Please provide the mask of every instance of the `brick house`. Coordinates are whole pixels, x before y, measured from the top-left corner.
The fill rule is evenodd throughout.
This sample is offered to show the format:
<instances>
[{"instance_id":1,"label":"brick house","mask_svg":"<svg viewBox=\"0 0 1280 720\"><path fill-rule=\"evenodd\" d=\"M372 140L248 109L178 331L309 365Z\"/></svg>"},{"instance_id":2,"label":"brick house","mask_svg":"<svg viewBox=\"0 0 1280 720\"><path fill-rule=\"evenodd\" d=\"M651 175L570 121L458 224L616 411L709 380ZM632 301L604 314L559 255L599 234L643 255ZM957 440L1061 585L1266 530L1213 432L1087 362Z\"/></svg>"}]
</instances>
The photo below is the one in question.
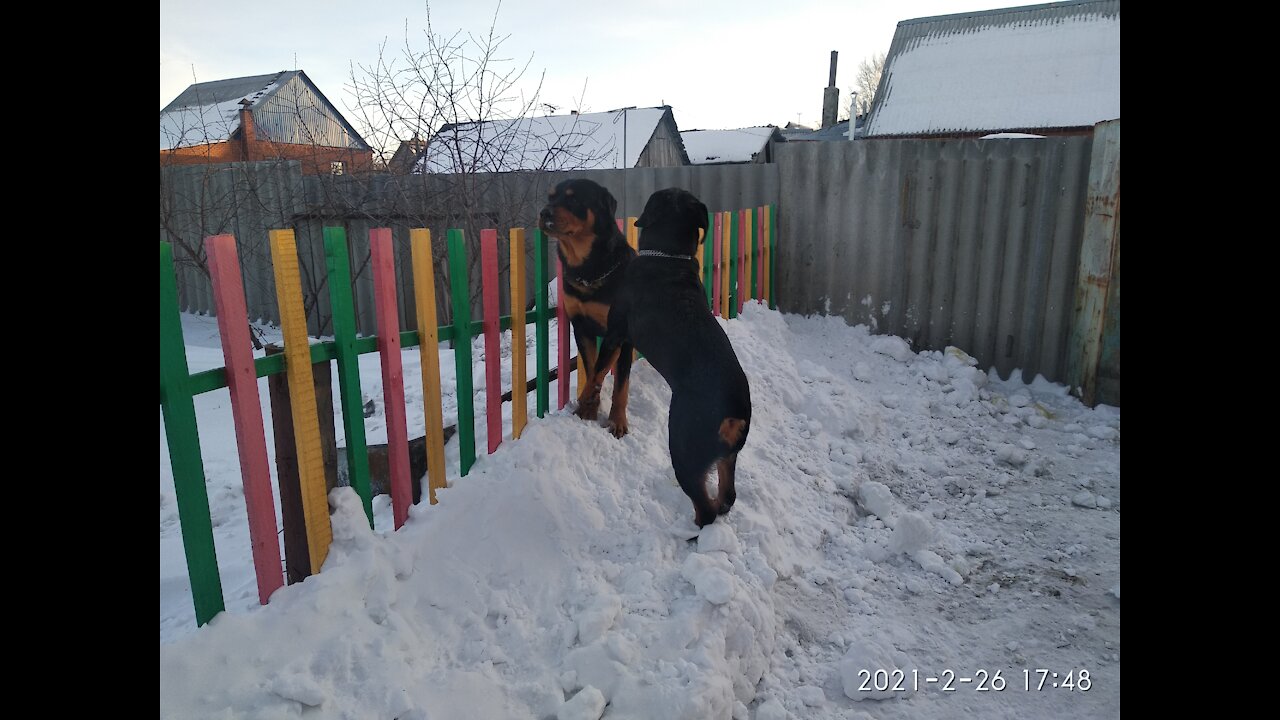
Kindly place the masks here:
<instances>
[{"instance_id":1,"label":"brick house","mask_svg":"<svg viewBox=\"0 0 1280 720\"><path fill-rule=\"evenodd\" d=\"M284 159L301 161L303 174L344 174L371 170L374 156L368 144L301 70L193 84L160 112L160 165L239 162Z\"/></svg>"}]
</instances>

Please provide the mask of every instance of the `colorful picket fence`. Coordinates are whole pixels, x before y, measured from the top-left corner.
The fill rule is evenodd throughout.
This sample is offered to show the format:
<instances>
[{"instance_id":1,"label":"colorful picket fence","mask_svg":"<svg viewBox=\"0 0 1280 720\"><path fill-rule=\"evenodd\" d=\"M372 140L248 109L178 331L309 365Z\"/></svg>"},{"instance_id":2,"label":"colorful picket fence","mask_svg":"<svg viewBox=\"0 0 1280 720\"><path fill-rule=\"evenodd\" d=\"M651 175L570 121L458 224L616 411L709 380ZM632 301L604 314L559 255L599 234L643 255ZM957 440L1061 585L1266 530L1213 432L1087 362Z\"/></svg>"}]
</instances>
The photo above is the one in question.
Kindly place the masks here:
<instances>
[{"instance_id":1,"label":"colorful picket fence","mask_svg":"<svg viewBox=\"0 0 1280 720\"><path fill-rule=\"evenodd\" d=\"M746 300L755 300L776 310L776 294L774 288L774 257L777 248L775 204L732 212L709 212L707 232L700 259L706 296L714 315L732 319L740 313Z\"/></svg>"},{"instance_id":2,"label":"colorful picket fence","mask_svg":"<svg viewBox=\"0 0 1280 720\"><path fill-rule=\"evenodd\" d=\"M546 239L539 230L533 231L534 309L530 318L522 302L514 304L511 315L499 315L498 231L482 230L480 240L482 319L472 321L466 244L461 229L447 232L448 270L453 317L449 325L437 326L431 235L427 229L410 230L411 266L420 331L399 332L393 234L387 227L369 231L378 335L357 338L347 239L343 228L324 228L324 244L334 331L333 341L309 344L294 231L271 230L270 241L285 353L253 359L249 340L243 287L234 236L221 234L205 240L226 367L190 374L187 366L171 246L160 242L160 396L197 622L202 625L224 609L193 399L197 395L227 387L231 397L260 603L284 584L258 379L281 374L287 378L287 418L276 418L277 464L292 429L290 483L280 471L281 506L301 507L301 513L284 512L285 553L298 552L303 576L320 570L332 539L313 364L337 362L349 483L361 498L371 528L374 522L369 457L363 422L358 355L377 352L381 362L387 433L389 484L395 529L406 521L412 501L408 434L401 349L418 346L421 356L427 463L424 495L434 505L437 490L446 486L438 342L453 340L457 374L459 476L466 476L476 460L471 349L472 338L483 334L485 347L487 451L492 454L503 441L500 335L503 330L535 324L535 414L542 418L549 410L549 322ZM777 243L775 205L711 214L700 261L709 304L717 316L735 318L749 298L776 308L772 274ZM512 440L520 438L528 418L525 332L512 333ZM526 232L519 228L510 230L510 297L527 298L525 283ZM571 340L564 316L563 283L557 283L558 369L568 369ZM570 372L558 370L557 409L569 402ZM633 248L639 239L634 217L618 223Z\"/></svg>"}]
</instances>

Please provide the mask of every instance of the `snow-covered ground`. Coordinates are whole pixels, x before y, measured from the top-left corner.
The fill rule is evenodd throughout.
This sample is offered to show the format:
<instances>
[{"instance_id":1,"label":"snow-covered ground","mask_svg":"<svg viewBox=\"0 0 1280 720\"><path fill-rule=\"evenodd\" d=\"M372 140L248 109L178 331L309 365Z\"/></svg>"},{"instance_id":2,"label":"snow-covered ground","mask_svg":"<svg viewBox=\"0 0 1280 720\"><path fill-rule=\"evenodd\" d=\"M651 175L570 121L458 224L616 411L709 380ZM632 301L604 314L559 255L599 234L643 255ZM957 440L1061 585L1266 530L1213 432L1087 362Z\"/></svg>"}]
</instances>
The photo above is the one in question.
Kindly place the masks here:
<instances>
[{"instance_id":1,"label":"snow-covered ground","mask_svg":"<svg viewBox=\"0 0 1280 720\"><path fill-rule=\"evenodd\" d=\"M753 430L739 459L735 510L688 543L693 508L674 480L667 451L668 387L646 362L636 363L631 387L630 434L621 440L565 412L530 421L523 438L484 456L484 422L476 422L480 459L466 478L457 478L457 439L447 446L450 483L436 506L415 506L404 529L393 534L388 499L375 499L377 531L370 531L354 493L344 487L332 493L334 542L322 574L276 592L268 606L258 607L227 391L196 398L227 611L200 630L194 624L162 422L160 486L160 705L162 717L503 718L817 718L1119 718L1120 414L1113 408L1086 409L1057 384L1003 382L974 369L962 351L913 353L905 342L830 318L801 318L749 305L741 319L723 323L752 384ZM222 365L214 319L183 316L192 371ZM362 391L379 406L366 423L371 444L385 440L377 356L363 356ZM417 348L404 353L411 432L422 433L421 391ZM452 354L441 351L446 425L454 415ZM483 344L474 344L477 409L483 408ZM869 692L886 678L906 691Z\"/></svg>"}]
</instances>

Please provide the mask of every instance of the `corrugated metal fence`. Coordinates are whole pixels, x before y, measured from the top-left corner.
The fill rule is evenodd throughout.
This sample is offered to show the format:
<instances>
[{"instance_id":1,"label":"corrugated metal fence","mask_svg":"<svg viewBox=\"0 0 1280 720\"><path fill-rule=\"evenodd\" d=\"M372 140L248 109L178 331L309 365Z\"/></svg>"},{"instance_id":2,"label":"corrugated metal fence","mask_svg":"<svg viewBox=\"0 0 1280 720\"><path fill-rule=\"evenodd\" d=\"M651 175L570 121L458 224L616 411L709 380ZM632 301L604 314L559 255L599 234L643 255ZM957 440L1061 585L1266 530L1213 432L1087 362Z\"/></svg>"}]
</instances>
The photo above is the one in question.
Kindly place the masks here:
<instances>
[{"instance_id":1,"label":"corrugated metal fence","mask_svg":"<svg viewBox=\"0 0 1280 720\"><path fill-rule=\"evenodd\" d=\"M1037 373L1061 382L1065 376L1092 138L1086 137L1015 140L886 140L843 143L800 143L780 145L777 156L783 193L779 208L780 244L777 282L780 308L789 312L834 314L910 340L916 350L957 345L1006 378L1017 367L1028 381Z\"/></svg>"},{"instance_id":2,"label":"corrugated metal fence","mask_svg":"<svg viewBox=\"0 0 1280 720\"><path fill-rule=\"evenodd\" d=\"M234 232L240 244L250 311L257 318L275 322L277 311L266 243L268 228L294 227L298 238L312 333L327 333L328 302L321 237L325 225L345 225L350 244L360 333L374 333L372 290L367 264L369 228L391 226L401 255L398 267L408 268L408 227L431 227L439 261L444 257L444 228L462 226L473 244L481 227L509 228L531 223L551 186L567 177L587 177L608 187L619 201L618 216L638 216L651 192L673 185L691 190L715 212L778 202L779 242L777 288L780 309L789 312L831 314L909 339L917 350L958 346L1005 377L1019 368L1025 381L1040 373L1051 381L1091 386L1099 373L1115 386L1098 399L1119 403L1119 120L1098 126L1108 151L1096 153L1094 136L989 140L897 140L779 144L776 164L457 176L302 177L295 162L162 169L161 240L192 242L219 232ZM213 312L208 280L177 242L182 307L189 312ZM411 276L402 270L401 328L415 328ZM1080 313L1078 292L1095 299L1099 312ZM437 282L442 318L449 315L443 275ZM1082 271L1099 291L1081 291ZM480 285L473 251L473 288ZM1086 223L1086 203L1098 219Z\"/></svg>"},{"instance_id":3,"label":"corrugated metal fence","mask_svg":"<svg viewBox=\"0 0 1280 720\"><path fill-rule=\"evenodd\" d=\"M294 228L300 253L310 333L327 335L329 311L322 237L324 226L343 225L349 238L359 333L375 333L371 274L367 269L369 228L391 227L397 245L402 329L415 329L407 230L414 227L431 228L436 255L438 305L443 323L451 314L443 267L445 229L463 227L472 250L472 288L479 288L476 245L479 228L497 227L504 239L508 227L530 227L553 184L572 177L587 177L609 188L619 202L618 217L639 216L648 197L657 190L675 186L690 189L713 211L732 210L779 202L777 165L647 168L564 172L457 175L337 177L302 176L297 161L162 168L160 239L174 243L182 311L213 314L214 307L208 275L201 271L203 237L232 232L238 241L249 311L254 320L279 322L266 233L271 229ZM509 245L500 242L500 265L504 272L508 265ZM501 301L504 313L510 306L505 289ZM528 261L530 295L531 300L533 261ZM479 310L478 289L473 300Z\"/></svg>"}]
</instances>

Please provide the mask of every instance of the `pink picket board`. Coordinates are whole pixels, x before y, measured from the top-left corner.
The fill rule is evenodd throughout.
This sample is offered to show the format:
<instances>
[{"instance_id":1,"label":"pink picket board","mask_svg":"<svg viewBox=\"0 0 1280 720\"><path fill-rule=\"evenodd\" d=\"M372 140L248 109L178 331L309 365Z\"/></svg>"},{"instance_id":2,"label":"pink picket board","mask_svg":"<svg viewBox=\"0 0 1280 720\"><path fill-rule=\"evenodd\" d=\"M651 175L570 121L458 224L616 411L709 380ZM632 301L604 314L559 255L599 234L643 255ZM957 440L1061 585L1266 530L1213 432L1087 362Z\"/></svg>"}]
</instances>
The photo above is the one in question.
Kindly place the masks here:
<instances>
[{"instance_id":1,"label":"pink picket board","mask_svg":"<svg viewBox=\"0 0 1280 720\"><path fill-rule=\"evenodd\" d=\"M378 348L381 361L388 449L388 466L393 508L394 528L399 529L406 521L412 500L406 410L401 352L399 312L396 287L392 234L389 228L370 229L371 260L373 269Z\"/></svg>"},{"instance_id":2,"label":"pink picket board","mask_svg":"<svg viewBox=\"0 0 1280 720\"><path fill-rule=\"evenodd\" d=\"M207 237L206 248L224 357L236 436L260 603L266 604L271 594L283 585L281 556L259 391L249 335L248 316L235 239L231 234Z\"/></svg>"},{"instance_id":3,"label":"pink picket board","mask_svg":"<svg viewBox=\"0 0 1280 720\"><path fill-rule=\"evenodd\" d=\"M492 454L501 443L503 435L502 426L501 348L500 337L497 229L483 229L481 233L481 267L482 273L483 325L485 356L487 437L488 453Z\"/></svg>"},{"instance_id":4,"label":"pink picket board","mask_svg":"<svg viewBox=\"0 0 1280 720\"><path fill-rule=\"evenodd\" d=\"M721 281L722 245L722 213L716 212L714 216L714 229L711 236L713 251L712 290L713 294L712 305L713 316L721 316Z\"/></svg>"},{"instance_id":5,"label":"pink picket board","mask_svg":"<svg viewBox=\"0 0 1280 720\"><path fill-rule=\"evenodd\" d=\"M569 376L572 369L569 364L569 323L566 316L564 286L563 280L564 268L561 260L557 256L557 305L556 309L557 323L558 353L558 400L557 409L562 409L568 403L569 395Z\"/></svg>"}]
</instances>

